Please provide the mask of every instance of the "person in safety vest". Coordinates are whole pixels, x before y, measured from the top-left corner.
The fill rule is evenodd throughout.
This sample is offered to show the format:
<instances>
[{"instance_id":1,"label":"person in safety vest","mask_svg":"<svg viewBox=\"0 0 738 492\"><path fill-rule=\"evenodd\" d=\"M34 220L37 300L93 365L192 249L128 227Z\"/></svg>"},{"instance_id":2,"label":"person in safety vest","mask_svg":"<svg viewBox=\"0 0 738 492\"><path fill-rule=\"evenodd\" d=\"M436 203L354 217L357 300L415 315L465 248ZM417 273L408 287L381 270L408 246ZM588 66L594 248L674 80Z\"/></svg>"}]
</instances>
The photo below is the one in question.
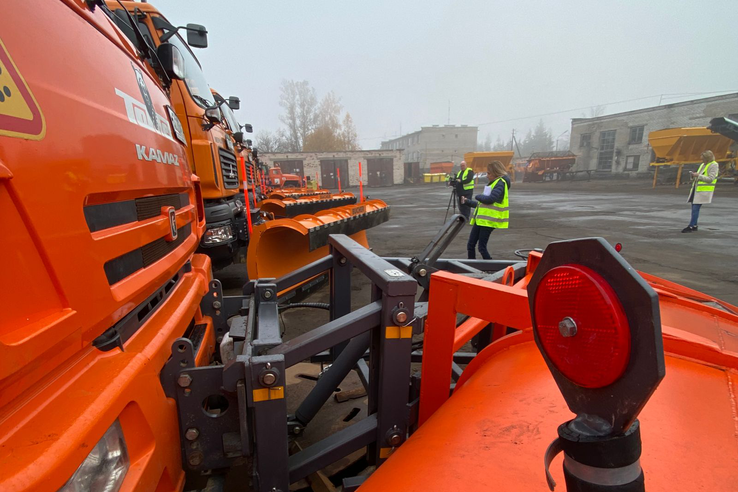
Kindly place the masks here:
<instances>
[{"instance_id":1,"label":"person in safety vest","mask_svg":"<svg viewBox=\"0 0 738 492\"><path fill-rule=\"evenodd\" d=\"M461 161L460 166L460 171L457 173L454 181L459 207L459 211L469 222L471 209L468 205L464 205L464 201L461 199L471 199L473 195L474 185L474 173L472 169L468 168L465 161Z\"/></svg>"},{"instance_id":2,"label":"person in safety vest","mask_svg":"<svg viewBox=\"0 0 738 492\"><path fill-rule=\"evenodd\" d=\"M465 204L475 208L470 221L472 228L467 245L468 259L475 259L475 248L477 244L480 253L484 259L491 259L487 246L490 235L497 228L505 229L509 226L509 189L511 185L511 178L507 175L504 165L499 161L494 161L487 165L487 176L489 180L489 185L485 187L484 192L476 196L474 200L464 199Z\"/></svg>"},{"instance_id":3,"label":"person in safety vest","mask_svg":"<svg viewBox=\"0 0 738 492\"><path fill-rule=\"evenodd\" d=\"M698 231L697 225L700 211L702 204L711 203L718 176L719 166L715 159L712 151L707 150L701 154L703 163L699 167L697 173L689 171L692 179L688 201L692 206L691 220L688 226L682 230L682 233L688 233Z\"/></svg>"}]
</instances>

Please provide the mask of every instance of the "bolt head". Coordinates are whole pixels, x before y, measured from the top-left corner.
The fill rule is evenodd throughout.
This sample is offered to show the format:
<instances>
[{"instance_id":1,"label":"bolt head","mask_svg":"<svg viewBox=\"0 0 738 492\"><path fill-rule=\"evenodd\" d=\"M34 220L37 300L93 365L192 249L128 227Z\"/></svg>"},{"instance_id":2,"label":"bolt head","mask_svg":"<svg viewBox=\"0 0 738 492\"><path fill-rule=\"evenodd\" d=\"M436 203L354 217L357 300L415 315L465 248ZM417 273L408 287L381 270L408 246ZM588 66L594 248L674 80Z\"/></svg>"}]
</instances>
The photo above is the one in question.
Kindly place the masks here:
<instances>
[{"instance_id":1,"label":"bolt head","mask_svg":"<svg viewBox=\"0 0 738 492\"><path fill-rule=\"evenodd\" d=\"M192 441L196 440L199 436L199 430L196 428L188 428L185 433L185 438L190 441Z\"/></svg>"},{"instance_id":2,"label":"bolt head","mask_svg":"<svg viewBox=\"0 0 738 492\"><path fill-rule=\"evenodd\" d=\"M576 335L577 331L577 326L574 320L570 317L566 317L560 321L558 326L560 333L563 337L572 337Z\"/></svg>"},{"instance_id":3,"label":"bolt head","mask_svg":"<svg viewBox=\"0 0 738 492\"><path fill-rule=\"evenodd\" d=\"M262 384L266 386L271 386L276 383L277 379L277 375L273 372L269 371L271 372L266 372L262 375L261 380Z\"/></svg>"},{"instance_id":4,"label":"bolt head","mask_svg":"<svg viewBox=\"0 0 738 492\"><path fill-rule=\"evenodd\" d=\"M191 454L188 458L188 463L192 466L198 466L202 463L203 459L203 457L202 453L198 452Z\"/></svg>"},{"instance_id":5,"label":"bolt head","mask_svg":"<svg viewBox=\"0 0 738 492\"><path fill-rule=\"evenodd\" d=\"M401 312L397 312L395 317L397 322L400 323L404 323L407 321L408 317L407 313L403 311L399 311Z\"/></svg>"},{"instance_id":6,"label":"bolt head","mask_svg":"<svg viewBox=\"0 0 738 492\"><path fill-rule=\"evenodd\" d=\"M212 304L213 308L216 309L220 309L222 305L223 304L219 301L214 301Z\"/></svg>"},{"instance_id":7,"label":"bolt head","mask_svg":"<svg viewBox=\"0 0 738 492\"><path fill-rule=\"evenodd\" d=\"M189 387L192 381L192 377L188 374L185 373L180 375L177 380L178 385L183 388Z\"/></svg>"},{"instance_id":8,"label":"bolt head","mask_svg":"<svg viewBox=\"0 0 738 492\"><path fill-rule=\"evenodd\" d=\"M421 268L418 272L418 275L421 277L425 277L427 274L427 270L425 268Z\"/></svg>"},{"instance_id":9,"label":"bolt head","mask_svg":"<svg viewBox=\"0 0 738 492\"><path fill-rule=\"evenodd\" d=\"M388 438L388 442L392 447L396 447L402 443L402 437L400 433L394 433Z\"/></svg>"},{"instance_id":10,"label":"bolt head","mask_svg":"<svg viewBox=\"0 0 738 492\"><path fill-rule=\"evenodd\" d=\"M340 258L339 262L341 265L345 265L347 263L347 259L345 257L341 257L343 258Z\"/></svg>"},{"instance_id":11,"label":"bolt head","mask_svg":"<svg viewBox=\"0 0 738 492\"><path fill-rule=\"evenodd\" d=\"M302 428L299 426L295 426L292 431L294 433L292 434L298 435L302 432Z\"/></svg>"},{"instance_id":12,"label":"bolt head","mask_svg":"<svg viewBox=\"0 0 738 492\"><path fill-rule=\"evenodd\" d=\"M263 294L263 297L266 299L271 299L273 295L272 291L270 290L265 290Z\"/></svg>"}]
</instances>

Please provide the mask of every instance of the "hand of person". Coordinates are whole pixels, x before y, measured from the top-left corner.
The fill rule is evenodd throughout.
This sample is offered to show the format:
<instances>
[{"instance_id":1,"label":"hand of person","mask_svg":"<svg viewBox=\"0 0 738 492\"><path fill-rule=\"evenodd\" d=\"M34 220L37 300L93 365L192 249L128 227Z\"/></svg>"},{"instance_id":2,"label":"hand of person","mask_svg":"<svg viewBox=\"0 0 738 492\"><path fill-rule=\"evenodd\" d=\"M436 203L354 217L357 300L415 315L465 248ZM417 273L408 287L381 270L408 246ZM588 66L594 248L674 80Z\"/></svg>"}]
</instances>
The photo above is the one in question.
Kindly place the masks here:
<instances>
[{"instance_id":1,"label":"hand of person","mask_svg":"<svg viewBox=\"0 0 738 492\"><path fill-rule=\"evenodd\" d=\"M460 200L463 205L466 201L466 197L462 196L460 199Z\"/></svg>"}]
</instances>

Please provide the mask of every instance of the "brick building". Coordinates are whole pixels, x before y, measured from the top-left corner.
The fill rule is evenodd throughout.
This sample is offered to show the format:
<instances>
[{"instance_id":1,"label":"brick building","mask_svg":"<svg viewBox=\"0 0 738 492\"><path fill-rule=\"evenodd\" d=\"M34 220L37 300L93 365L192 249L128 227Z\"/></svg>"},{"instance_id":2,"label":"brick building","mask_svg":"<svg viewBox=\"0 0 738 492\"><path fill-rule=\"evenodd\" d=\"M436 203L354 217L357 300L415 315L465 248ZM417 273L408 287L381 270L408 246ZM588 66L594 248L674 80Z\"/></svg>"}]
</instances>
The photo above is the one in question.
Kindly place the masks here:
<instances>
[{"instance_id":1,"label":"brick building","mask_svg":"<svg viewBox=\"0 0 738 492\"><path fill-rule=\"evenodd\" d=\"M403 165L402 152L398 150L362 150L359 151L309 152L265 153L259 155L261 161L271 167L278 163L284 173L293 174L313 180L318 176L320 186L332 189L338 188L338 175L340 169L341 187L358 186L359 182L359 162L362 162L362 178L365 186L389 186L403 183L405 170Z\"/></svg>"},{"instance_id":2,"label":"brick building","mask_svg":"<svg viewBox=\"0 0 738 492\"><path fill-rule=\"evenodd\" d=\"M723 116L738 117L738 93L681 102L591 118L572 118L570 134L570 149L577 157L574 170L592 170L602 173L625 173L632 174L648 172L652 154L648 141L649 132L666 128L689 127L704 127L708 125L711 118Z\"/></svg>"},{"instance_id":3,"label":"brick building","mask_svg":"<svg viewBox=\"0 0 738 492\"><path fill-rule=\"evenodd\" d=\"M451 161L457 164L462 160L465 153L476 151L478 127L463 125L458 126L452 125L434 125L429 127L423 127L418 131L390 140L381 143L381 149L402 151L405 162L410 163L419 163L420 172L428 172L431 162L444 162Z\"/></svg>"}]
</instances>

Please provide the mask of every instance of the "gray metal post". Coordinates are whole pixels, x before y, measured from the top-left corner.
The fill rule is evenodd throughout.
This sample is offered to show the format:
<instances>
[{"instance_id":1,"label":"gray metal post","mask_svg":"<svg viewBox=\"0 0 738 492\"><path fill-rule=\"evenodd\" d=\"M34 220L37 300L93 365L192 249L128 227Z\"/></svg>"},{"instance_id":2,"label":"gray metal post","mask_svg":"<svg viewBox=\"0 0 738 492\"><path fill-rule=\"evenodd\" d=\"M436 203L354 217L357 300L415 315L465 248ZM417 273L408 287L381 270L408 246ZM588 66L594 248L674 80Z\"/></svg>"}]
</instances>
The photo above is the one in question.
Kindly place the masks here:
<instances>
[{"instance_id":1,"label":"gray metal post","mask_svg":"<svg viewBox=\"0 0 738 492\"><path fill-rule=\"evenodd\" d=\"M332 257L332 267L329 273L330 285L330 320L334 320L351 313L351 278L352 266L348 259L339 252L331 245L330 250ZM335 361L348 342L342 342L331 348L331 359Z\"/></svg>"},{"instance_id":2,"label":"gray metal post","mask_svg":"<svg viewBox=\"0 0 738 492\"><path fill-rule=\"evenodd\" d=\"M253 410L254 446L254 478L255 490L259 492L289 492L289 480L287 414L285 387L285 370L284 357L280 355L255 356L250 359L249 376L251 391L246 395Z\"/></svg>"}]
</instances>

